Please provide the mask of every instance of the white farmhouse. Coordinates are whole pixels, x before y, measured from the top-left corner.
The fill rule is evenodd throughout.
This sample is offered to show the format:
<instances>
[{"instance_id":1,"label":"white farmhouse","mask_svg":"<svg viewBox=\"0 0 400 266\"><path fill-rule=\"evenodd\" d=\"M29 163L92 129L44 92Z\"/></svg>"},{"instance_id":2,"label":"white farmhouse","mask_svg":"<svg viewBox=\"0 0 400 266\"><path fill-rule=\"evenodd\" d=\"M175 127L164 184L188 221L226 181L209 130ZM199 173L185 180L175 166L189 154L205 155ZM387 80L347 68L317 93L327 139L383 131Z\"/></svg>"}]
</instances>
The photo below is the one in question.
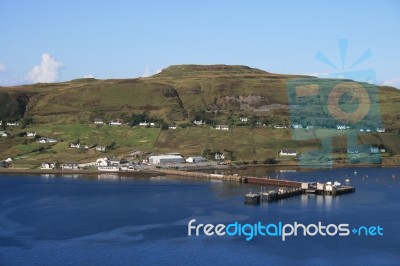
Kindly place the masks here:
<instances>
[{"instance_id":1,"label":"white farmhouse","mask_svg":"<svg viewBox=\"0 0 400 266\"><path fill-rule=\"evenodd\" d=\"M20 124L17 122L7 122L7 126L17 126Z\"/></svg>"},{"instance_id":2,"label":"white farmhouse","mask_svg":"<svg viewBox=\"0 0 400 266\"><path fill-rule=\"evenodd\" d=\"M55 165L57 165L53 162L43 162L41 165L41 169L55 169Z\"/></svg>"},{"instance_id":3,"label":"white farmhouse","mask_svg":"<svg viewBox=\"0 0 400 266\"><path fill-rule=\"evenodd\" d=\"M96 162L97 166L104 167L104 166L108 166L109 164L109 159L106 157L102 158L100 158L96 160Z\"/></svg>"},{"instance_id":4,"label":"white farmhouse","mask_svg":"<svg viewBox=\"0 0 400 266\"><path fill-rule=\"evenodd\" d=\"M26 137L35 137L36 136L36 132L27 132L26 135Z\"/></svg>"},{"instance_id":5,"label":"white farmhouse","mask_svg":"<svg viewBox=\"0 0 400 266\"><path fill-rule=\"evenodd\" d=\"M279 155L282 156L297 156L297 151L293 149L283 149L279 151Z\"/></svg>"},{"instance_id":6,"label":"white farmhouse","mask_svg":"<svg viewBox=\"0 0 400 266\"><path fill-rule=\"evenodd\" d=\"M104 123L105 122L101 119L94 119L94 124L99 125L103 125Z\"/></svg>"},{"instance_id":7,"label":"white farmhouse","mask_svg":"<svg viewBox=\"0 0 400 266\"><path fill-rule=\"evenodd\" d=\"M229 126L227 125L217 125L216 128L218 130L229 130Z\"/></svg>"},{"instance_id":8,"label":"white farmhouse","mask_svg":"<svg viewBox=\"0 0 400 266\"><path fill-rule=\"evenodd\" d=\"M111 120L109 124L113 126L121 126L123 124L121 120L117 119L119 120Z\"/></svg>"},{"instance_id":9,"label":"white farmhouse","mask_svg":"<svg viewBox=\"0 0 400 266\"><path fill-rule=\"evenodd\" d=\"M73 142L71 143L70 144L70 148L73 148L80 149L80 143L78 142Z\"/></svg>"}]
</instances>

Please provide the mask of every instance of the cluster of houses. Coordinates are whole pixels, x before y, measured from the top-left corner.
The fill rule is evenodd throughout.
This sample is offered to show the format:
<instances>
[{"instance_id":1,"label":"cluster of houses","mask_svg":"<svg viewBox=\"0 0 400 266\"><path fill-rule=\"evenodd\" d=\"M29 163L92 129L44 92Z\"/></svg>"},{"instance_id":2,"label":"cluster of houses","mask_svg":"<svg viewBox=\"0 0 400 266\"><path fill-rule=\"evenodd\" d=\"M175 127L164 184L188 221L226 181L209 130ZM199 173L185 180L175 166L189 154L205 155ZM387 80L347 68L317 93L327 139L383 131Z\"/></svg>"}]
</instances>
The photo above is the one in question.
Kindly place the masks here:
<instances>
[{"instance_id":1,"label":"cluster of houses","mask_svg":"<svg viewBox=\"0 0 400 266\"><path fill-rule=\"evenodd\" d=\"M50 138L44 137L42 137L38 139L35 141L38 143L46 144L44 143L57 143L58 141L58 140Z\"/></svg>"},{"instance_id":2,"label":"cluster of houses","mask_svg":"<svg viewBox=\"0 0 400 266\"><path fill-rule=\"evenodd\" d=\"M108 124L108 125L113 126L121 126L126 124L120 119L115 119L117 120L110 120ZM144 121L139 123L139 126L149 127L153 127L157 125L155 124L157 123ZM94 124L99 125L103 125L107 123L103 121L105 120L99 119L94 119Z\"/></svg>"},{"instance_id":3,"label":"cluster of houses","mask_svg":"<svg viewBox=\"0 0 400 266\"><path fill-rule=\"evenodd\" d=\"M381 148L381 149L377 147L373 146L367 146L369 147L364 147L356 148L358 147L349 148L347 149L347 153L350 154L356 154L365 153L374 154L378 154L386 152L386 150L385 148Z\"/></svg>"},{"instance_id":4,"label":"cluster of houses","mask_svg":"<svg viewBox=\"0 0 400 266\"><path fill-rule=\"evenodd\" d=\"M124 125L123 121L119 119L115 119L117 120L110 120L108 124L112 126L120 126ZM99 125L103 125L107 123L104 120L100 119L94 119L94 124Z\"/></svg>"}]
</instances>

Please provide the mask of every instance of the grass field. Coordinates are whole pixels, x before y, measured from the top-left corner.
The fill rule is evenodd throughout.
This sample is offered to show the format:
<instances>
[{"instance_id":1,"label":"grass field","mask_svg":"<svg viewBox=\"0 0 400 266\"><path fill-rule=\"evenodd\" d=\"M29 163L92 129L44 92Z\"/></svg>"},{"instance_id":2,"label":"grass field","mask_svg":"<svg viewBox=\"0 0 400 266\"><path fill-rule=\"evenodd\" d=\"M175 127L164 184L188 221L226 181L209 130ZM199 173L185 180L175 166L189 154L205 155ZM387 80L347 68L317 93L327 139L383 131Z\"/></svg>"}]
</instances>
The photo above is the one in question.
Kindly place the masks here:
<instances>
[{"instance_id":1,"label":"grass field","mask_svg":"<svg viewBox=\"0 0 400 266\"><path fill-rule=\"evenodd\" d=\"M145 152L166 153L177 152L186 156L201 155L205 149L218 150L222 152L226 150L232 151L237 161L251 161L256 160L260 162L268 158L289 159L279 157L278 153L280 149L295 149L300 153L309 150L320 150L320 138L327 137L332 138L333 148L342 151L347 150L347 138L345 132L327 129L312 131L304 131L307 133L293 135L293 131L289 129L274 129L270 127L260 127L251 129L246 127L236 127L227 131L219 130L209 127L197 127L179 128L175 130L161 130L157 128L103 126L97 126L93 124L80 124L62 125L55 124L51 125L38 125L25 128L15 127L7 131L11 133L10 137L0 139L0 158L14 157L18 158L18 164L27 165L37 165L44 161L75 162L88 162L103 156L124 156L129 152L136 150ZM400 155L400 136L396 134L358 133L357 143L375 145L383 144L388 147L393 155ZM18 136L19 132L36 131L39 135L60 140L55 144L43 144L37 143L33 140ZM104 153L89 149L69 149L70 142L80 139L82 146L109 145L115 142L114 149ZM339 156L343 158L343 153Z\"/></svg>"}]
</instances>

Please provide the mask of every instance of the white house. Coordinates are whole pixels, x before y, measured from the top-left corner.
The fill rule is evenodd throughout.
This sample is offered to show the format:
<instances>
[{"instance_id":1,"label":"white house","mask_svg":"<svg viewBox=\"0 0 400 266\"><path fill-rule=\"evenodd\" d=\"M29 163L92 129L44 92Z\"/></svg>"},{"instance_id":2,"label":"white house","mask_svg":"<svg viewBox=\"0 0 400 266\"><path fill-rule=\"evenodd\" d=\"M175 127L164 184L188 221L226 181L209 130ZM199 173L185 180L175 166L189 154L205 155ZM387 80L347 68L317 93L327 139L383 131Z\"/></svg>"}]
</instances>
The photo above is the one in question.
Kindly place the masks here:
<instances>
[{"instance_id":1,"label":"white house","mask_svg":"<svg viewBox=\"0 0 400 266\"><path fill-rule=\"evenodd\" d=\"M199 121L195 120L192 122L196 125L203 125L204 124L202 120L197 120Z\"/></svg>"},{"instance_id":2,"label":"white house","mask_svg":"<svg viewBox=\"0 0 400 266\"><path fill-rule=\"evenodd\" d=\"M123 124L121 120L119 119L117 120L111 120L109 124L115 126L121 126Z\"/></svg>"},{"instance_id":3,"label":"white house","mask_svg":"<svg viewBox=\"0 0 400 266\"><path fill-rule=\"evenodd\" d=\"M188 157L186 160L187 163L195 163L202 162L206 161L206 159L200 156L190 156L192 157Z\"/></svg>"},{"instance_id":4,"label":"white house","mask_svg":"<svg viewBox=\"0 0 400 266\"><path fill-rule=\"evenodd\" d=\"M76 163L64 163L62 166L62 170L79 170L79 165Z\"/></svg>"},{"instance_id":5,"label":"white house","mask_svg":"<svg viewBox=\"0 0 400 266\"><path fill-rule=\"evenodd\" d=\"M6 159L5 162L9 163L13 161L13 159L9 157L9 158Z\"/></svg>"},{"instance_id":6,"label":"white house","mask_svg":"<svg viewBox=\"0 0 400 266\"><path fill-rule=\"evenodd\" d=\"M70 144L70 148L75 148L80 149L80 143L78 142L73 142L71 143Z\"/></svg>"},{"instance_id":7,"label":"white house","mask_svg":"<svg viewBox=\"0 0 400 266\"><path fill-rule=\"evenodd\" d=\"M224 160L225 159L225 155L222 153L215 153L215 157L214 155L215 160Z\"/></svg>"},{"instance_id":8,"label":"white house","mask_svg":"<svg viewBox=\"0 0 400 266\"><path fill-rule=\"evenodd\" d=\"M118 158L112 158L110 159L109 160L109 164L114 165L120 165L121 160Z\"/></svg>"},{"instance_id":9,"label":"white house","mask_svg":"<svg viewBox=\"0 0 400 266\"><path fill-rule=\"evenodd\" d=\"M96 151L101 151L102 152L106 151L106 147L102 145L98 145L97 147L96 145L96 149L95 147Z\"/></svg>"},{"instance_id":10,"label":"white house","mask_svg":"<svg viewBox=\"0 0 400 266\"><path fill-rule=\"evenodd\" d=\"M294 129L301 129L304 127L300 124L293 124L292 127Z\"/></svg>"},{"instance_id":11,"label":"white house","mask_svg":"<svg viewBox=\"0 0 400 266\"><path fill-rule=\"evenodd\" d=\"M0 136L3 137L7 137L8 135L6 132L2 131L0 131Z\"/></svg>"},{"instance_id":12,"label":"white house","mask_svg":"<svg viewBox=\"0 0 400 266\"><path fill-rule=\"evenodd\" d=\"M171 129L177 129L177 126L176 125L172 125L167 128Z\"/></svg>"},{"instance_id":13,"label":"white house","mask_svg":"<svg viewBox=\"0 0 400 266\"><path fill-rule=\"evenodd\" d=\"M43 162L41 165L41 169L55 169L55 164L53 161L52 163L48 162Z\"/></svg>"},{"instance_id":14,"label":"white house","mask_svg":"<svg viewBox=\"0 0 400 266\"><path fill-rule=\"evenodd\" d=\"M7 122L7 126L17 126L20 124L17 122Z\"/></svg>"},{"instance_id":15,"label":"white house","mask_svg":"<svg viewBox=\"0 0 400 266\"><path fill-rule=\"evenodd\" d=\"M363 132L371 132L371 130L367 128L368 129L363 129L363 128L358 131Z\"/></svg>"},{"instance_id":16,"label":"white house","mask_svg":"<svg viewBox=\"0 0 400 266\"><path fill-rule=\"evenodd\" d=\"M140 121L139 126L155 126L155 123L151 122L143 121L145 122L141 122Z\"/></svg>"},{"instance_id":17,"label":"white house","mask_svg":"<svg viewBox=\"0 0 400 266\"><path fill-rule=\"evenodd\" d=\"M229 130L229 126L227 125L217 125L216 128L218 130Z\"/></svg>"},{"instance_id":18,"label":"white house","mask_svg":"<svg viewBox=\"0 0 400 266\"><path fill-rule=\"evenodd\" d=\"M248 118L246 117L240 117L240 122L247 123L248 122Z\"/></svg>"},{"instance_id":19,"label":"white house","mask_svg":"<svg viewBox=\"0 0 400 266\"><path fill-rule=\"evenodd\" d=\"M297 156L297 151L293 149L283 149L279 151L279 155L282 156Z\"/></svg>"},{"instance_id":20,"label":"white house","mask_svg":"<svg viewBox=\"0 0 400 266\"><path fill-rule=\"evenodd\" d=\"M182 156L178 155L173 155L168 154L168 155L149 156L149 162L152 164L168 164L181 163L184 161Z\"/></svg>"},{"instance_id":21,"label":"white house","mask_svg":"<svg viewBox=\"0 0 400 266\"><path fill-rule=\"evenodd\" d=\"M286 129L287 127L286 126L278 125L274 125L274 128L277 129Z\"/></svg>"},{"instance_id":22,"label":"white house","mask_svg":"<svg viewBox=\"0 0 400 266\"><path fill-rule=\"evenodd\" d=\"M96 160L97 167L98 166L102 166L100 167L108 166L109 164L109 159L106 157L102 158L100 158Z\"/></svg>"},{"instance_id":23,"label":"white house","mask_svg":"<svg viewBox=\"0 0 400 266\"><path fill-rule=\"evenodd\" d=\"M103 123L105 122L101 119L94 119L94 124L101 125L105 124Z\"/></svg>"},{"instance_id":24,"label":"white house","mask_svg":"<svg viewBox=\"0 0 400 266\"><path fill-rule=\"evenodd\" d=\"M49 138L43 137L39 139L35 142L42 143L56 143L57 141L57 140Z\"/></svg>"},{"instance_id":25,"label":"white house","mask_svg":"<svg viewBox=\"0 0 400 266\"><path fill-rule=\"evenodd\" d=\"M385 133L386 129L385 131L385 128L376 128L376 131L379 133Z\"/></svg>"},{"instance_id":26,"label":"white house","mask_svg":"<svg viewBox=\"0 0 400 266\"><path fill-rule=\"evenodd\" d=\"M26 137L35 137L36 136L36 132L27 132L26 135Z\"/></svg>"}]
</instances>

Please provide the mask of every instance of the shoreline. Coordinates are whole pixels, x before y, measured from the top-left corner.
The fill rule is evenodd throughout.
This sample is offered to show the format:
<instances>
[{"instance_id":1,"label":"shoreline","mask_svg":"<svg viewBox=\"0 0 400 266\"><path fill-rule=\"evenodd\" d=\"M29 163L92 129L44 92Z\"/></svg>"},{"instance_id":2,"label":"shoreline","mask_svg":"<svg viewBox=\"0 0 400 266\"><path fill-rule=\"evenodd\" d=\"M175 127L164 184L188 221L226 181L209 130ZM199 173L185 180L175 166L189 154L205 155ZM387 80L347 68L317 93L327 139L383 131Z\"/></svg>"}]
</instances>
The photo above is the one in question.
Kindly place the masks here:
<instances>
[{"instance_id":1,"label":"shoreline","mask_svg":"<svg viewBox=\"0 0 400 266\"><path fill-rule=\"evenodd\" d=\"M60 174L58 175L67 174L93 175L108 174L118 174L122 176L144 176L165 175L169 173L172 173L180 175L190 175L194 173L201 174L210 174L201 172L201 171L224 170L234 171L237 170L244 170L250 168L267 168L280 170L293 169L303 169L314 170L333 169L356 168L365 168L369 167L376 168L383 168L400 167L400 165L378 165L374 164L354 165L334 165L330 167L316 167L312 165L306 165L302 166L294 165L280 165L258 164L250 164L246 165L239 165L222 168L220 167L203 167L195 168L197 167L182 169L171 169L165 168L145 169L138 171L109 171L87 170L72 170L50 169L37 169L15 168L0 168L0 174Z\"/></svg>"}]
</instances>

